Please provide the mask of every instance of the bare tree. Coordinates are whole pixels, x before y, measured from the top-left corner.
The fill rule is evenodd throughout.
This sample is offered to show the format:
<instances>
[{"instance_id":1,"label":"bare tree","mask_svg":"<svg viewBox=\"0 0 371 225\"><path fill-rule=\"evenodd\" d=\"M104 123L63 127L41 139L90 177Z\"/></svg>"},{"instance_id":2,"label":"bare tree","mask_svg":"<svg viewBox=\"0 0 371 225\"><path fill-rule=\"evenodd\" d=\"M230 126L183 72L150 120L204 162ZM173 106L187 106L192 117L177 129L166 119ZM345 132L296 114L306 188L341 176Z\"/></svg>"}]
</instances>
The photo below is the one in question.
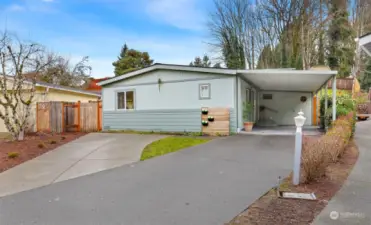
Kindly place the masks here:
<instances>
[{"instance_id":1,"label":"bare tree","mask_svg":"<svg viewBox=\"0 0 371 225\"><path fill-rule=\"evenodd\" d=\"M75 87L81 86L81 84L89 78L91 74L91 67L87 65L89 59L87 56L83 57L80 61L75 64L72 63L71 60L60 56L58 56L54 62L50 65L48 65L44 71L41 71L41 80L53 84Z\"/></svg>"},{"instance_id":2,"label":"bare tree","mask_svg":"<svg viewBox=\"0 0 371 225\"><path fill-rule=\"evenodd\" d=\"M44 70L55 61L54 56L50 54L46 54L46 51L44 47L38 44L31 42L25 42L8 33L4 33L0 35L0 63L1 67L0 82L0 119L3 120L6 127L11 134L14 140L23 140L28 119L31 113L31 107L35 94L36 78L26 78L25 73L30 72L34 72L36 74Z\"/></svg>"}]
</instances>

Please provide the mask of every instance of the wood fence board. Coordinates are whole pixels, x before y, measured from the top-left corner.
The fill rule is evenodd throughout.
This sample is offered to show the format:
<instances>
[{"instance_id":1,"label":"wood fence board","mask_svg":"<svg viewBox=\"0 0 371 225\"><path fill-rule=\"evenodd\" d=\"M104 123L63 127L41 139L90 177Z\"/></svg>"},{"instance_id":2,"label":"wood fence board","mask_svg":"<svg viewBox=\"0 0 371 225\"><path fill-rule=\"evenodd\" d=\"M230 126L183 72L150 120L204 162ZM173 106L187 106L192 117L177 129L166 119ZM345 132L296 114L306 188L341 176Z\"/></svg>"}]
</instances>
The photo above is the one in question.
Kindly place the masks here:
<instances>
[{"instance_id":1,"label":"wood fence board","mask_svg":"<svg viewBox=\"0 0 371 225\"><path fill-rule=\"evenodd\" d=\"M45 102L41 103L37 103L37 108L36 106L37 111L36 113L37 131L50 131L50 103L48 102Z\"/></svg>"},{"instance_id":2,"label":"wood fence board","mask_svg":"<svg viewBox=\"0 0 371 225\"><path fill-rule=\"evenodd\" d=\"M214 117L214 121L210 121L208 122L208 126L202 126L202 132L209 135L229 135L230 131L230 110L227 108L201 108L209 110L207 115L201 114L201 120L208 120L209 115L210 116Z\"/></svg>"},{"instance_id":3,"label":"wood fence board","mask_svg":"<svg viewBox=\"0 0 371 225\"><path fill-rule=\"evenodd\" d=\"M50 131L59 133L64 132L74 132L78 131L87 132L94 132L102 130L102 102L91 102L87 103L73 102L39 102L36 107L37 117L37 131Z\"/></svg>"}]
</instances>

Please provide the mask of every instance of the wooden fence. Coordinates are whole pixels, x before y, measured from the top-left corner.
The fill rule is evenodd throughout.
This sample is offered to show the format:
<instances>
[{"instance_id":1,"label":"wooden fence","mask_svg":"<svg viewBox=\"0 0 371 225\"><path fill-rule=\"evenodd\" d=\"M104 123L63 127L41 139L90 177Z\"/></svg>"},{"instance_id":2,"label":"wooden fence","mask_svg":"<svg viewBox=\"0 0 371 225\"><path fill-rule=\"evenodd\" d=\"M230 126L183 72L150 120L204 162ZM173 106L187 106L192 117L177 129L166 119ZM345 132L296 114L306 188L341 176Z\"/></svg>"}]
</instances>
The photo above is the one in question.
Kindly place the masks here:
<instances>
[{"instance_id":1,"label":"wooden fence","mask_svg":"<svg viewBox=\"0 0 371 225\"><path fill-rule=\"evenodd\" d=\"M87 103L75 102L38 102L36 109L36 124L38 132L53 132L57 133L68 132L94 132L102 130L102 106L101 102L91 102Z\"/></svg>"}]
</instances>

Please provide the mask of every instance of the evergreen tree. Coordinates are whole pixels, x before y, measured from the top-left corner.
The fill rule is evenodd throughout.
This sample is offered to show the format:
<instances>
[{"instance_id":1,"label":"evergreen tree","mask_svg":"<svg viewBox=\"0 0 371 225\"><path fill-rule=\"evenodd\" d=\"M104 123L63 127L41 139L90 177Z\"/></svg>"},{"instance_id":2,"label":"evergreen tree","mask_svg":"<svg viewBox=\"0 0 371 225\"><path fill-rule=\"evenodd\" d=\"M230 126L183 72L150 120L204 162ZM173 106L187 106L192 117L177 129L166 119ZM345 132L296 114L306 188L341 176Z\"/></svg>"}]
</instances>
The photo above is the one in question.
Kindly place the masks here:
<instances>
[{"instance_id":1,"label":"evergreen tree","mask_svg":"<svg viewBox=\"0 0 371 225\"><path fill-rule=\"evenodd\" d=\"M201 60L201 57L197 56L195 57L194 61L193 61L188 65L195 67L211 67L211 63L210 59L206 53ZM220 62L219 64L216 64L212 67L219 68L220 68Z\"/></svg>"},{"instance_id":2,"label":"evergreen tree","mask_svg":"<svg viewBox=\"0 0 371 225\"><path fill-rule=\"evenodd\" d=\"M330 0L330 12L333 17L328 30L329 41L328 52L328 61L329 67L333 70L338 70L338 77L346 77L350 75L352 67L354 63L355 49L355 36L354 31L350 25L348 19L349 15L347 9L347 0Z\"/></svg>"},{"instance_id":3,"label":"evergreen tree","mask_svg":"<svg viewBox=\"0 0 371 225\"><path fill-rule=\"evenodd\" d=\"M116 76L118 76L134 70L140 69L146 67L147 67L153 64L153 60L149 56L148 52L141 52L134 49L129 49L126 44L122 47L119 57L117 58L119 59L114 62L111 64L115 67L114 72Z\"/></svg>"},{"instance_id":4,"label":"evergreen tree","mask_svg":"<svg viewBox=\"0 0 371 225\"><path fill-rule=\"evenodd\" d=\"M203 63L200 57L198 56L196 57L195 57L194 61L190 63L190 66L199 67L203 67Z\"/></svg>"}]
</instances>

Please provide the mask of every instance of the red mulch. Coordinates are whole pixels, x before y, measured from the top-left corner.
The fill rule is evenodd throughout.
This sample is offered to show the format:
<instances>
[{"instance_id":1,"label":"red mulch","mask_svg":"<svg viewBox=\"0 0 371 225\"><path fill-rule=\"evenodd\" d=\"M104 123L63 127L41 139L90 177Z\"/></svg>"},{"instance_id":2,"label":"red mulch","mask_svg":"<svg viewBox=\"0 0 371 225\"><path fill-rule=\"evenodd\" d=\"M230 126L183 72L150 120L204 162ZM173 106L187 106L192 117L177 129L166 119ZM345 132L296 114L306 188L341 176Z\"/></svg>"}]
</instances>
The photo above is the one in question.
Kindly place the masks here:
<instances>
[{"instance_id":1,"label":"red mulch","mask_svg":"<svg viewBox=\"0 0 371 225\"><path fill-rule=\"evenodd\" d=\"M86 134L84 133L74 133L52 134L39 134L28 134L23 141L12 141L0 139L0 173L22 163L45 153L56 148L57 147L74 140ZM18 156L15 158L9 158L7 153L18 153ZM51 143L53 140L55 143Z\"/></svg>"},{"instance_id":2,"label":"red mulch","mask_svg":"<svg viewBox=\"0 0 371 225\"><path fill-rule=\"evenodd\" d=\"M338 162L330 165L326 173L326 176L313 183L300 185L297 187L292 186L290 177L286 178L280 189L284 191L300 192L309 193L314 192L318 200L314 201L307 200L278 198L275 191L273 189L253 203L249 208L225 225L278 225L309 225L313 220L323 209L327 204L327 203L336 193L341 187L344 182L347 178L358 158L358 149L352 141L346 149L345 152Z\"/></svg>"}]
</instances>

